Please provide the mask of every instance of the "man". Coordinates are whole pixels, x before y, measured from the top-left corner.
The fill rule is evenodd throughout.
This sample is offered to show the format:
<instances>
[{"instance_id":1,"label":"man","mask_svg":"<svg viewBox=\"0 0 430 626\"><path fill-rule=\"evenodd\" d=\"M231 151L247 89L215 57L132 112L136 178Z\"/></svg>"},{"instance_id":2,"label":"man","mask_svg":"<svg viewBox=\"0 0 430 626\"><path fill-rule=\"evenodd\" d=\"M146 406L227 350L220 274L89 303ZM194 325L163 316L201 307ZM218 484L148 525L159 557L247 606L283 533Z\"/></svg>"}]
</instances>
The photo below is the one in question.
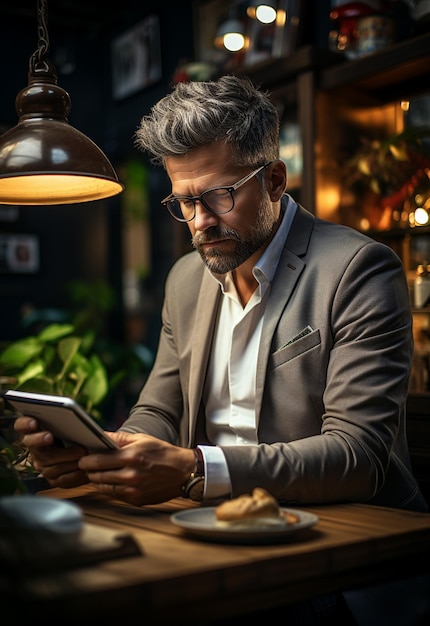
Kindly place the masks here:
<instances>
[{"instance_id":1,"label":"man","mask_svg":"<svg viewBox=\"0 0 430 626\"><path fill-rule=\"evenodd\" d=\"M285 193L288 173L279 156L279 118L270 99L247 80L227 75L217 81L180 83L143 118L136 134L137 146L152 155L154 162L165 166L173 191L161 204L190 231L195 250L178 260L167 279L159 345L154 366L128 418L118 431L108 434L121 446L118 451L88 455L83 447L56 448L51 432L39 431L36 420L21 416L15 424L32 456L35 468L54 486L68 488L91 481L100 491L138 506L182 496L208 501L236 497L261 486L283 503L309 504L349 501L420 510L428 508L411 472L405 430L405 408L413 349L408 291L402 264L393 250L351 229L317 219ZM339 596L329 596L287 611L290 624L317 624L336 616L344 625L353 621ZM347 599L362 624L380 624L385 610L385 595L392 604L391 588L372 590L372 594L350 593ZM414 593L429 581L418 581L399 597L410 599L409 616L419 604Z\"/></svg>"},{"instance_id":2,"label":"man","mask_svg":"<svg viewBox=\"0 0 430 626\"><path fill-rule=\"evenodd\" d=\"M227 76L212 82L180 83L143 118L136 134L136 144L166 168L173 191L161 204L190 230L195 251L179 259L167 279L159 346L154 367L130 415L118 432L109 435L122 447L117 453L87 455L83 448L56 449L51 432L38 432L35 420L20 417L15 425L30 450L35 466L53 486L67 488L90 481L101 491L140 506L184 495L197 500L236 497L260 485L282 502L299 504L352 501L426 511L426 504L411 472L405 430L405 408L412 355L411 317L406 279L400 260L391 249L351 229L317 219L286 194L287 178L285 165L279 158L279 118L269 98L246 79Z\"/></svg>"}]
</instances>

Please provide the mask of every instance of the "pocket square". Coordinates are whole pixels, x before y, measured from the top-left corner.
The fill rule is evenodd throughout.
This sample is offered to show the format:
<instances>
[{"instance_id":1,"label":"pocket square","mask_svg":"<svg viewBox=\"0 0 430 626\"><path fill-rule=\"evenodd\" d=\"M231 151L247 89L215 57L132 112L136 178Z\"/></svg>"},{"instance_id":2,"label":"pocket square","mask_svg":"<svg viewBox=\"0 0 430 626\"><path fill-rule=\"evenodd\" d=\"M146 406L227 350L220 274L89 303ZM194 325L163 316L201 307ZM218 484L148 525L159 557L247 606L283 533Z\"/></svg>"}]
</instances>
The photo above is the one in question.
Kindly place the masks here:
<instances>
[{"instance_id":1,"label":"pocket square","mask_svg":"<svg viewBox=\"0 0 430 626\"><path fill-rule=\"evenodd\" d=\"M284 344L282 345L280 349L281 349L293 343L301 338L306 335L312 332L313 328L309 325L308 325L292 338Z\"/></svg>"}]
</instances>

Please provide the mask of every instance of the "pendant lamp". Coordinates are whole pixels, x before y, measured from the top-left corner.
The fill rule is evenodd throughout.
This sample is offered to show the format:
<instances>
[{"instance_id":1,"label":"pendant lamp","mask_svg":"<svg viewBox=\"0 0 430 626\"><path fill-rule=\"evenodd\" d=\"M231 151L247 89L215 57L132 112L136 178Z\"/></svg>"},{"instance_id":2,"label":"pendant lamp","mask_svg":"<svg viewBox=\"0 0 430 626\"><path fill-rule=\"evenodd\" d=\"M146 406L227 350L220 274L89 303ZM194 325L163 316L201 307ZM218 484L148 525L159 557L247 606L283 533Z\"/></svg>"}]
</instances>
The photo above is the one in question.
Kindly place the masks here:
<instances>
[{"instance_id":1,"label":"pendant lamp","mask_svg":"<svg viewBox=\"0 0 430 626\"><path fill-rule=\"evenodd\" d=\"M49 41L47 26L47 0L37 0L38 31L39 39L37 49L29 60L28 86L18 93L15 104L19 120L18 125L0 135L0 204L17 205L50 205L79 203L106 198L120 193L124 188L109 160L93 141L70 125L67 118L71 107L70 95L58 85L56 70L48 57Z\"/></svg>"}]
</instances>

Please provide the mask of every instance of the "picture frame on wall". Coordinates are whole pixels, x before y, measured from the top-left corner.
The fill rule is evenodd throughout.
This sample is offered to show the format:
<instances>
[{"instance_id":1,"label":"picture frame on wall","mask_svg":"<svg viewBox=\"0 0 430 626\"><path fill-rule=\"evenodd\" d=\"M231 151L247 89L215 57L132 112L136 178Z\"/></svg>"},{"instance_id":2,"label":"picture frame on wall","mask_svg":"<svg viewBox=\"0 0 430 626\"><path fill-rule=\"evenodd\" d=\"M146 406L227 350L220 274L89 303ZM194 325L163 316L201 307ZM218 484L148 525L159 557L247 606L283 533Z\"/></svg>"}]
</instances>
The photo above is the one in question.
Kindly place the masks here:
<instances>
[{"instance_id":1,"label":"picture frame on wall","mask_svg":"<svg viewBox=\"0 0 430 626\"><path fill-rule=\"evenodd\" d=\"M161 52L159 18L155 15L151 15L140 22L135 26L114 39L111 47L112 69L112 84L113 98L119 100L125 98L154 83L162 78Z\"/></svg>"},{"instance_id":2,"label":"picture frame on wall","mask_svg":"<svg viewBox=\"0 0 430 626\"><path fill-rule=\"evenodd\" d=\"M0 274L34 274L39 271L40 263L39 239L36 235L22 234L16 234L0 234Z\"/></svg>"}]
</instances>

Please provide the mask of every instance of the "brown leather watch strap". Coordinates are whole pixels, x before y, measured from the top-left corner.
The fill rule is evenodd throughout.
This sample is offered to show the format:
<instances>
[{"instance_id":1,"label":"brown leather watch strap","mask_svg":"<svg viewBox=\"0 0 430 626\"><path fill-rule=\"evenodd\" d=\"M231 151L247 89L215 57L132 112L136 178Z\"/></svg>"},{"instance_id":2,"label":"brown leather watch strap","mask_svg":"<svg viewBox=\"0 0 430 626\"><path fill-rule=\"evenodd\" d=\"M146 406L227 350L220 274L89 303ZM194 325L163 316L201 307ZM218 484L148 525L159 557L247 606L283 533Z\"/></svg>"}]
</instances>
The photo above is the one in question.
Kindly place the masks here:
<instances>
[{"instance_id":1,"label":"brown leather watch strap","mask_svg":"<svg viewBox=\"0 0 430 626\"><path fill-rule=\"evenodd\" d=\"M204 461L202 451L197 447L193 449L195 455L196 463L194 474L194 477L203 476L205 475L204 466Z\"/></svg>"},{"instance_id":2,"label":"brown leather watch strap","mask_svg":"<svg viewBox=\"0 0 430 626\"><path fill-rule=\"evenodd\" d=\"M195 448L193 449L196 461L195 468L187 482L182 487L183 495L186 497L196 501L201 501L203 498L205 479L203 454L199 448Z\"/></svg>"}]
</instances>

